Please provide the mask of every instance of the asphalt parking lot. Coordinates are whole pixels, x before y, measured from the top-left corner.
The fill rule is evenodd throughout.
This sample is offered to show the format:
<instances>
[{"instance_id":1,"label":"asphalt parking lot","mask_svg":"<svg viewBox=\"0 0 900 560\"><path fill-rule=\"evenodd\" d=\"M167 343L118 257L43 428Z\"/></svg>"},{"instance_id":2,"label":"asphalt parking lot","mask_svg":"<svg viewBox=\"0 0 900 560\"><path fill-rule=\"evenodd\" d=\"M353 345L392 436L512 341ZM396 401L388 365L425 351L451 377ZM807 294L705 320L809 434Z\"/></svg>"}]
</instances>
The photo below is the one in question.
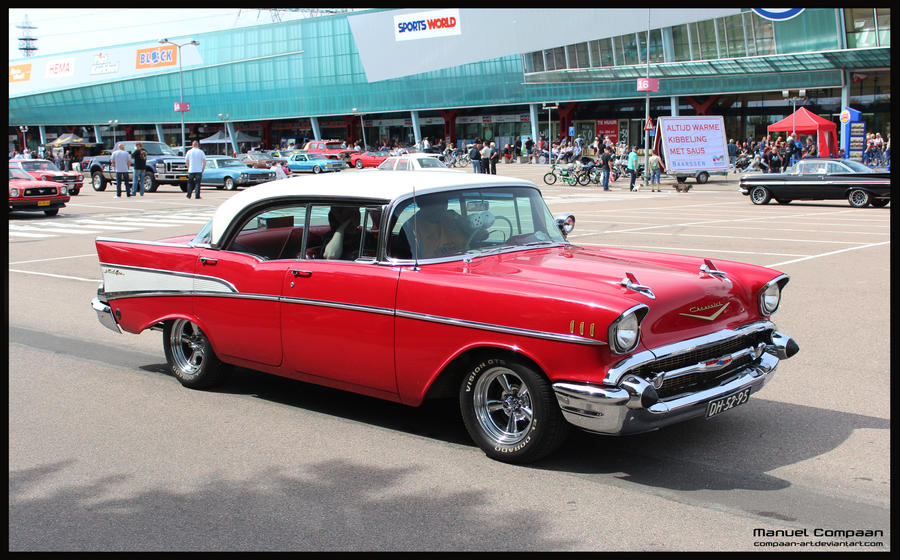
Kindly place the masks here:
<instances>
[{"instance_id":1,"label":"asphalt parking lot","mask_svg":"<svg viewBox=\"0 0 900 560\"><path fill-rule=\"evenodd\" d=\"M113 199L114 188L98 194L88 186L55 218L17 213L9 218L9 548L13 550L756 550L782 546L811 550L890 550L890 207L854 209L845 201L755 205L738 192L738 177L715 177L683 194L675 191L673 180L664 180L663 192L630 192L623 177L606 193L597 186L543 185L544 165L500 164L498 174L527 178L539 185L552 212L577 216L570 242L686 254L770 266L791 276L775 323L799 343L800 353L779 365L773 380L746 404L714 419L691 421L637 437L611 438L575 432L557 454L533 466L512 466L490 461L470 441L446 404L416 409L244 371L221 390L207 392L185 390L166 372L160 334L118 335L100 326L89 304L101 276L93 244L96 236L156 239L196 232L230 192L204 188L201 200L188 200L172 186L139 198ZM873 537L834 537L834 530L881 531ZM783 538L760 537L756 530L783 531Z\"/></svg>"}]
</instances>

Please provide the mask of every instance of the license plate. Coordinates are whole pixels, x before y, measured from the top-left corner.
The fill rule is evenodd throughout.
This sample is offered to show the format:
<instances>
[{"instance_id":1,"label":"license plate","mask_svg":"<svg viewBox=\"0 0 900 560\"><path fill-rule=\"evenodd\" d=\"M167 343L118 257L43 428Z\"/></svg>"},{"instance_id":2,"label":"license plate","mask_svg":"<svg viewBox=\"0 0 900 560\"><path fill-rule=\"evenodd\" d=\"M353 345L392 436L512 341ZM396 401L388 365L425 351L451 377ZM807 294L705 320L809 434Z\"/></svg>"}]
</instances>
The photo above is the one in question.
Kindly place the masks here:
<instances>
[{"instance_id":1,"label":"license plate","mask_svg":"<svg viewBox=\"0 0 900 560\"><path fill-rule=\"evenodd\" d=\"M48 206L50 205L50 201L48 200L40 200L42 201L38 201L37 205L40 206Z\"/></svg>"},{"instance_id":2,"label":"license plate","mask_svg":"<svg viewBox=\"0 0 900 560\"><path fill-rule=\"evenodd\" d=\"M178 175L177 180L182 180L187 181L188 179L188 177L186 176L179 176Z\"/></svg>"},{"instance_id":3,"label":"license plate","mask_svg":"<svg viewBox=\"0 0 900 560\"><path fill-rule=\"evenodd\" d=\"M747 402L750 394L750 386L740 391L724 397L709 402L707 406L706 417L709 418L731 409Z\"/></svg>"}]
</instances>

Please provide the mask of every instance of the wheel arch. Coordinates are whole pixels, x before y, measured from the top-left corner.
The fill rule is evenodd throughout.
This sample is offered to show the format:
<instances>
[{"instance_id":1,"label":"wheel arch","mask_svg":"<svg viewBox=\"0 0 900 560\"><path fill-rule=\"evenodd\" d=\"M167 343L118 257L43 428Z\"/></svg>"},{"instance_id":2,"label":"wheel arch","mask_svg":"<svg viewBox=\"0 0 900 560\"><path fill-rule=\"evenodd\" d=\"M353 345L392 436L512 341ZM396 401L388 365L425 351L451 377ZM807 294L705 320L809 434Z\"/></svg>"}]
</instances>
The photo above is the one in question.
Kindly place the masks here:
<instances>
[{"instance_id":1,"label":"wheel arch","mask_svg":"<svg viewBox=\"0 0 900 560\"><path fill-rule=\"evenodd\" d=\"M549 380L544 368L539 364L537 360L520 346L497 343L478 343L461 349L444 363L426 386L423 394L417 396L417 402L409 404L417 405L426 400L445 398L457 398L462 380L469 368L479 361L488 357L499 357L518 360Z\"/></svg>"}]
</instances>

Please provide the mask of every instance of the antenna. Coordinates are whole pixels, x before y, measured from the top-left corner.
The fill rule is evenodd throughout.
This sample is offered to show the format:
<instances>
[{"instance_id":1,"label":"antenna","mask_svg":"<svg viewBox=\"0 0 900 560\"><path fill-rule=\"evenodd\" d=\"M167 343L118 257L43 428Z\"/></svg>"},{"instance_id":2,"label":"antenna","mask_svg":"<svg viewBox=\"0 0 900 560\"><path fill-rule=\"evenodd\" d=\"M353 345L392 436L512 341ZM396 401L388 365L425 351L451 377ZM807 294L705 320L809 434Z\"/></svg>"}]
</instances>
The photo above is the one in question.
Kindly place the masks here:
<instances>
[{"instance_id":1,"label":"antenna","mask_svg":"<svg viewBox=\"0 0 900 560\"><path fill-rule=\"evenodd\" d=\"M416 211L413 216L413 238L414 250L413 248L414 265L413 270L416 271L420 270L418 263L419 244L417 234L417 218L420 208L417 203L414 182L412 188L412 193L413 203L416 207Z\"/></svg>"}]
</instances>

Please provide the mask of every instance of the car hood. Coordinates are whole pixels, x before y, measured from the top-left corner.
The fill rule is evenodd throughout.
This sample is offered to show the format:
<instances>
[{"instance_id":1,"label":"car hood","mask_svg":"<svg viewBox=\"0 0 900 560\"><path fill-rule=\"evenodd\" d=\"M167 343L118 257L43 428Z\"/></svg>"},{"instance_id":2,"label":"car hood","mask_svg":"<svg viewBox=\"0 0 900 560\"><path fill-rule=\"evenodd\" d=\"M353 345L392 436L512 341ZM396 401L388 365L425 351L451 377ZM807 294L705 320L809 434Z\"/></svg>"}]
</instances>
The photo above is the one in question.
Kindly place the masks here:
<instances>
[{"instance_id":1,"label":"car hood","mask_svg":"<svg viewBox=\"0 0 900 560\"><path fill-rule=\"evenodd\" d=\"M670 254L613 249L591 246L571 246L515 252L473 259L467 268L470 274L499 277L518 278L526 282L527 289L550 293L566 293L581 300L590 307L611 309L616 315L634 305L643 304L650 308L642 324L642 337L646 345L662 344L672 337L681 338L693 337L744 324L760 318L755 293L763 283L779 275L778 271L727 261L711 261L717 269L726 273L726 278L701 272L702 258ZM622 281L630 276L640 285L649 288L653 297L625 286Z\"/></svg>"}]
</instances>

